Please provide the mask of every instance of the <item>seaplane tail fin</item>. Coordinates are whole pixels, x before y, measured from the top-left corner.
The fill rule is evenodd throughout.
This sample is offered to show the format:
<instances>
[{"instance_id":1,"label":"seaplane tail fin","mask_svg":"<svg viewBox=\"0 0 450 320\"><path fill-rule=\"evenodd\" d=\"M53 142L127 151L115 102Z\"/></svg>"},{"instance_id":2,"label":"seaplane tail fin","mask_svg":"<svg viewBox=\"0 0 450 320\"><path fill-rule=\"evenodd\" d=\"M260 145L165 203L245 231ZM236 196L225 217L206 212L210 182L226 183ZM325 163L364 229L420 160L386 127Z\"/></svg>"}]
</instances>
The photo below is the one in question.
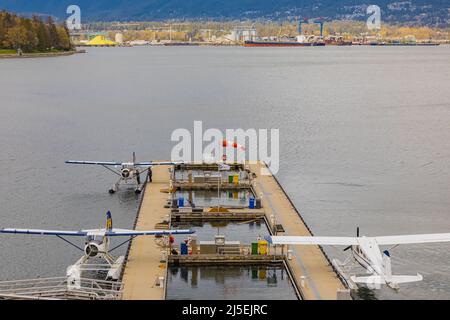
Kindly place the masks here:
<instances>
[{"instance_id":1,"label":"seaplane tail fin","mask_svg":"<svg viewBox=\"0 0 450 320\"><path fill-rule=\"evenodd\" d=\"M390 254L388 250L384 250L386 251L383 251L383 258L384 268L384 272L386 275L386 277L391 277L392 275L391 261Z\"/></svg>"},{"instance_id":2,"label":"seaplane tail fin","mask_svg":"<svg viewBox=\"0 0 450 320\"><path fill-rule=\"evenodd\" d=\"M109 210L106 215L107 216L106 223L106 230L111 231L113 227L112 218L111 212Z\"/></svg>"}]
</instances>

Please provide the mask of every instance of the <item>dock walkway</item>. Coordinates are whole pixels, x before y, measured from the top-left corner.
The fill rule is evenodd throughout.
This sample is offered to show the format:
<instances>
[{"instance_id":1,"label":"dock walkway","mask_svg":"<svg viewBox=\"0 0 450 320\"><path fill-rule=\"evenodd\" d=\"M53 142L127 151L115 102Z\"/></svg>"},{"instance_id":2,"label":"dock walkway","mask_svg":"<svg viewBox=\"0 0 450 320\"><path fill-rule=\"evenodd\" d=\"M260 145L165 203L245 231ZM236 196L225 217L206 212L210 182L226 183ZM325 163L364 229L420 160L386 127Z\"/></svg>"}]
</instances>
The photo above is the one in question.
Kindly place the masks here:
<instances>
[{"instance_id":1,"label":"dock walkway","mask_svg":"<svg viewBox=\"0 0 450 320\"><path fill-rule=\"evenodd\" d=\"M153 236L149 237L138 237L132 240L128 257L123 276L123 299L128 300L165 300L165 289L157 285L159 276L166 278L167 270L167 263L161 263L161 252L162 248L158 246ZM164 207L167 200L167 194L159 191L168 186L170 177L169 166L156 166L152 168L152 183L147 183L142 204L139 213L136 226L136 230L153 230L157 224L161 222L171 211Z\"/></svg>"},{"instance_id":2,"label":"dock walkway","mask_svg":"<svg viewBox=\"0 0 450 320\"><path fill-rule=\"evenodd\" d=\"M295 281L305 300L318 300L322 299L333 300L337 299L337 291L345 288L322 251L319 246L307 245L309 246L292 246L293 254L293 258L288 261L288 265L293 275ZM262 195L262 204L265 211L267 220L270 225L271 221L271 214L275 217L277 223L283 225L286 236L312 236L307 226L289 200L283 189L282 189L273 175L262 175L260 170L268 167L263 163L259 162L256 164L251 164L250 168L257 176L254 180L254 188L258 196Z\"/></svg>"}]
</instances>

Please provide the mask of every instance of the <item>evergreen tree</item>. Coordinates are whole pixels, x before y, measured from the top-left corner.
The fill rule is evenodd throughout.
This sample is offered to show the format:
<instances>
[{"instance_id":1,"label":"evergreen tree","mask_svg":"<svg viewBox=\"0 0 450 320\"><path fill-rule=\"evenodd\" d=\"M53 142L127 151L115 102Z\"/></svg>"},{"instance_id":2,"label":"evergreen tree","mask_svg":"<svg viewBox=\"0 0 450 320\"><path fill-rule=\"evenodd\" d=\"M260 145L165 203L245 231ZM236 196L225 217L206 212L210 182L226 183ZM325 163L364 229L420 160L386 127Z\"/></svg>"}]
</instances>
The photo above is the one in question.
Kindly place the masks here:
<instances>
[{"instance_id":1,"label":"evergreen tree","mask_svg":"<svg viewBox=\"0 0 450 320\"><path fill-rule=\"evenodd\" d=\"M60 50L72 50L73 47L70 41L70 37L68 29L63 25L56 25L52 17L48 17L45 23L42 19L35 15L30 19L20 17L14 14L9 13L4 10L0 12L0 48L11 49L20 49L26 52L37 51L47 51L53 48Z\"/></svg>"}]
</instances>

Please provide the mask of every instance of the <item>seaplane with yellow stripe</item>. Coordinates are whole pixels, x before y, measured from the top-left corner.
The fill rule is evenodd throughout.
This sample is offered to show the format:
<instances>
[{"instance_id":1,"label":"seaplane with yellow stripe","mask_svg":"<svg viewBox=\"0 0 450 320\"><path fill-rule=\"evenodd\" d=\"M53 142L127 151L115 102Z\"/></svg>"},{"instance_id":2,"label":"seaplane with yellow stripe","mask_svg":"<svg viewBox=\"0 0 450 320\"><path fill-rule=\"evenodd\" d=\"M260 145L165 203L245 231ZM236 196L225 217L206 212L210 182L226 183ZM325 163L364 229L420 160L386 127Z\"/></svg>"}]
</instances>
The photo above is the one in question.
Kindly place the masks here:
<instances>
[{"instance_id":1,"label":"seaplane with yellow stripe","mask_svg":"<svg viewBox=\"0 0 450 320\"><path fill-rule=\"evenodd\" d=\"M138 236L155 236L155 238L177 234L191 234L196 232L188 229L156 230L134 230L113 228L113 224L111 212L109 210L106 215L106 224L105 228L95 229L89 229L74 231L49 230L35 229L0 228L0 233L7 234L17 234L47 236L54 236L62 240L83 252L83 255L75 264L68 267L66 274L71 281L75 283L80 280L82 271L93 271L107 273L106 279L118 280L120 276L124 260L124 256L115 257L110 253L122 246ZM123 237L127 239L110 249L110 237ZM84 237L84 248L67 239L67 237ZM105 262L102 264L89 264L89 259L98 258Z\"/></svg>"}]
</instances>

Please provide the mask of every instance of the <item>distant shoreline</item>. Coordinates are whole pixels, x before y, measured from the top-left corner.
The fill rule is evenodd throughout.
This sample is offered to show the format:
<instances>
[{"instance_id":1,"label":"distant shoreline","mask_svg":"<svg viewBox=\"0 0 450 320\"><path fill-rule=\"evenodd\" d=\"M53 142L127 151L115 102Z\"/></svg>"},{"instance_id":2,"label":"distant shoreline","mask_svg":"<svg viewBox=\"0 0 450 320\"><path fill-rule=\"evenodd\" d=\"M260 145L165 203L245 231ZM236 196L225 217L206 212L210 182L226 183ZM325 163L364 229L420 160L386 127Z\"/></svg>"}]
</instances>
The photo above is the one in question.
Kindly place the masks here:
<instances>
[{"instance_id":1,"label":"distant shoreline","mask_svg":"<svg viewBox=\"0 0 450 320\"><path fill-rule=\"evenodd\" d=\"M14 54L0 54L0 59L29 58L48 57L69 56L78 53L84 53L87 51L83 50L74 50L72 51L51 52L27 53L23 53L22 55Z\"/></svg>"}]
</instances>

